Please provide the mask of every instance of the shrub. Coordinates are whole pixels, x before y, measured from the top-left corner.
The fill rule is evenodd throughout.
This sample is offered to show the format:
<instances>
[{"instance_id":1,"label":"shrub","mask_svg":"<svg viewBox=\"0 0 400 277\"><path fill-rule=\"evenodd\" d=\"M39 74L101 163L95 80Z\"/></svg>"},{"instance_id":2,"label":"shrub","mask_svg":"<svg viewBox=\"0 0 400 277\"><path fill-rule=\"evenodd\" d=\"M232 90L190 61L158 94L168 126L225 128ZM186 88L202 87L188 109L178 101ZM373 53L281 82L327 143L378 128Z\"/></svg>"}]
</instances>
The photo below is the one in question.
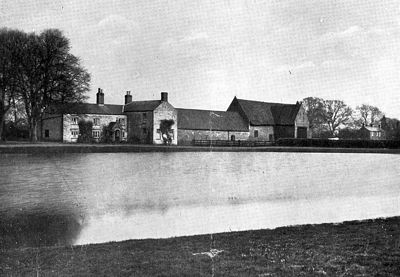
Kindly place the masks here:
<instances>
[{"instance_id":1,"label":"shrub","mask_svg":"<svg viewBox=\"0 0 400 277\"><path fill-rule=\"evenodd\" d=\"M80 143L88 143L92 142L92 138L93 122L89 121L81 120L78 123L79 129L79 133L78 140L76 140Z\"/></svg>"}]
</instances>

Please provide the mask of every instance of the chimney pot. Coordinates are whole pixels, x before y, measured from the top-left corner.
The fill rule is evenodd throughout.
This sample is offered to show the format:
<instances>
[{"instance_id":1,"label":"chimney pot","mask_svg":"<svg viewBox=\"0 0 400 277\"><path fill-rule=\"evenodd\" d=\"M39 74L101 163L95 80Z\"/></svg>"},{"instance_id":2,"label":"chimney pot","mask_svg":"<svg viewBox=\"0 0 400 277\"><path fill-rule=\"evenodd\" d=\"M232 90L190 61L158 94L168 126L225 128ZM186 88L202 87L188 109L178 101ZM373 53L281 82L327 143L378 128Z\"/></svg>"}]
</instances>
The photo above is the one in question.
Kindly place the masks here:
<instances>
[{"instance_id":1,"label":"chimney pot","mask_svg":"<svg viewBox=\"0 0 400 277\"><path fill-rule=\"evenodd\" d=\"M132 98L131 91L127 91L125 97L125 105L130 103L132 102Z\"/></svg>"},{"instance_id":2,"label":"chimney pot","mask_svg":"<svg viewBox=\"0 0 400 277\"><path fill-rule=\"evenodd\" d=\"M166 102L168 102L168 93L166 92L161 92L161 101Z\"/></svg>"},{"instance_id":3,"label":"chimney pot","mask_svg":"<svg viewBox=\"0 0 400 277\"><path fill-rule=\"evenodd\" d=\"M96 95L96 103L99 105L104 105L104 94L102 89L100 88L98 88L98 91Z\"/></svg>"}]
</instances>

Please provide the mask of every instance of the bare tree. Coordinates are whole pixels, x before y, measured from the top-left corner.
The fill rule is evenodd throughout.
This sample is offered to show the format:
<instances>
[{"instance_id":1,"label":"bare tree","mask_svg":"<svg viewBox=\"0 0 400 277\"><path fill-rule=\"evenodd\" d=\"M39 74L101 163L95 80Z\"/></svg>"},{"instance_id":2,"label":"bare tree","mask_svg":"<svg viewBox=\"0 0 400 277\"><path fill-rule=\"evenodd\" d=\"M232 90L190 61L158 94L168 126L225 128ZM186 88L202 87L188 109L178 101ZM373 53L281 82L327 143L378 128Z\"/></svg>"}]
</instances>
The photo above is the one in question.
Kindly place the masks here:
<instances>
[{"instance_id":1,"label":"bare tree","mask_svg":"<svg viewBox=\"0 0 400 277\"><path fill-rule=\"evenodd\" d=\"M353 110L348 106L341 100L325 100L324 103L324 120L328 126L329 130L333 136L336 132L337 132L338 128L345 125L350 121L351 121L352 117Z\"/></svg>"},{"instance_id":2,"label":"bare tree","mask_svg":"<svg viewBox=\"0 0 400 277\"><path fill-rule=\"evenodd\" d=\"M359 115L359 119L355 121L359 127L363 124L366 126L376 123L383 115L383 114L379 109L378 107L373 106L365 104L360 105L362 106L357 106L356 109Z\"/></svg>"}]
</instances>

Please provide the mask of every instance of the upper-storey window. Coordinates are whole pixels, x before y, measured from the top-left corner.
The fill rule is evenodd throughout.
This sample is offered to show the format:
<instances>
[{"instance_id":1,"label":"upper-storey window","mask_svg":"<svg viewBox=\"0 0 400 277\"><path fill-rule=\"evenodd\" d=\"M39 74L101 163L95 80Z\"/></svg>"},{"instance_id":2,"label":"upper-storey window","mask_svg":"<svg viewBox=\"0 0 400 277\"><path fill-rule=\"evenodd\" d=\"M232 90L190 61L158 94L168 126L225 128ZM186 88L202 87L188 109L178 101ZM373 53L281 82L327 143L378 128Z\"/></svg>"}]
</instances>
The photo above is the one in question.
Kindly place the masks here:
<instances>
[{"instance_id":1,"label":"upper-storey window","mask_svg":"<svg viewBox=\"0 0 400 277\"><path fill-rule=\"evenodd\" d=\"M99 126L100 124L100 118L94 118L93 123L94 126Z\"/></svg>"},{"instance_id":2,"label":"upper-storey window","mask_svg":"<svg viewBox=\"0 0 400 277\"><path fill-rule=\"evenodd\" d=\"M72 124L78 124L79 118L75 116L73 117L72 118Z\"/></svg>"},{"instance_id":3,"label":"upper-storey window","mask_svg":"<svg viewBox=\"0 0 400 277\"><path fill-rule=\"evenodd\" d=\"M258 131L259 130L254 130L254 137L257 138L259 134Z\"/></svg>"},{"instance_id":4,"label":"upper-storey window","mask_svg":"<svg viewBox=\"0 0 400 277\"><path fill-rule=\"evenodd\" d=\"M117 121L120 125L125 125L125 118L118 118Z\"/></svg>"}]
</instances>

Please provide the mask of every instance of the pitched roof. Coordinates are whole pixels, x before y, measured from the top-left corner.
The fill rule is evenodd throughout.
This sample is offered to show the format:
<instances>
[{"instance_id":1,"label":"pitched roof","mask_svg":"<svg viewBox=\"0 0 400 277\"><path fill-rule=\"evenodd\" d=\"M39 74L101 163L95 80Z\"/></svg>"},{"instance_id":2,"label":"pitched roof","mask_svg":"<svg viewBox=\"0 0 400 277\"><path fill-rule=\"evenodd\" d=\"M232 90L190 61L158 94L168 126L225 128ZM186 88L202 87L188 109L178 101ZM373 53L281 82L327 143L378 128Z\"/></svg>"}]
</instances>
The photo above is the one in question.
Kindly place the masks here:
<instances>
[{"instance_id":1,"label":"pitched roof","mask_svg":"<svg viewBox=\"0 0 400 277\"><path fill-rule=\"evenodd\" d=\"M151 100L147 101L134 101L124 106L124 111L127 112L133 112L148 111L152 111L158 107L161 103L163 101L159 100Z\"/></svg>"},{"instance_id":2,"label":"pitched roof","mask_svg":"<svg viewBox=\"0 0 400 277\"><path fill-rule=\"evenodd\" d=\"M247 122L236 112L215 111L207 110L183 109L177 109L178 115L178 128L181 129L206 130L234 131L241 131L245 132L249 130Z\"/></svg>"},{"instance_id":3,"label":"pitched roof","mask_svg":"<svg viewBox=\"0 0 400 277\"><path fill-rule=\"evenodd\" d=\"M364 128L371 132L376 132L381 131L383 130L379 127L375 126L364 126Z\"/></svg>"},{"instance_id":4,"label":"pitched roof","mask_svg":"<svg viewBox=\"0 0 400 277\"><path fill-rule=\"evenodd\" d=\"M291 104L273 103L257 101L239 99L235 98L234 99L231 105L227 110L234 110L231 108L235 101L237 102L252 125L293 125L301 104Z\"/></svg>"},{"instance_id":5,"label":"pitched roof","mask_svg":"<svg viewBox=\"0 0 400 277\"><path fill-rule=\"evenodd\" d=\"M122 109L123 105L106 104L102 105L86 103L72 103L68 104L63 104L55 105L51 106L46 109L46 113L51 114L94 114L115 115L122 115L123 113Z\"/></svg>"}]
</instances>

